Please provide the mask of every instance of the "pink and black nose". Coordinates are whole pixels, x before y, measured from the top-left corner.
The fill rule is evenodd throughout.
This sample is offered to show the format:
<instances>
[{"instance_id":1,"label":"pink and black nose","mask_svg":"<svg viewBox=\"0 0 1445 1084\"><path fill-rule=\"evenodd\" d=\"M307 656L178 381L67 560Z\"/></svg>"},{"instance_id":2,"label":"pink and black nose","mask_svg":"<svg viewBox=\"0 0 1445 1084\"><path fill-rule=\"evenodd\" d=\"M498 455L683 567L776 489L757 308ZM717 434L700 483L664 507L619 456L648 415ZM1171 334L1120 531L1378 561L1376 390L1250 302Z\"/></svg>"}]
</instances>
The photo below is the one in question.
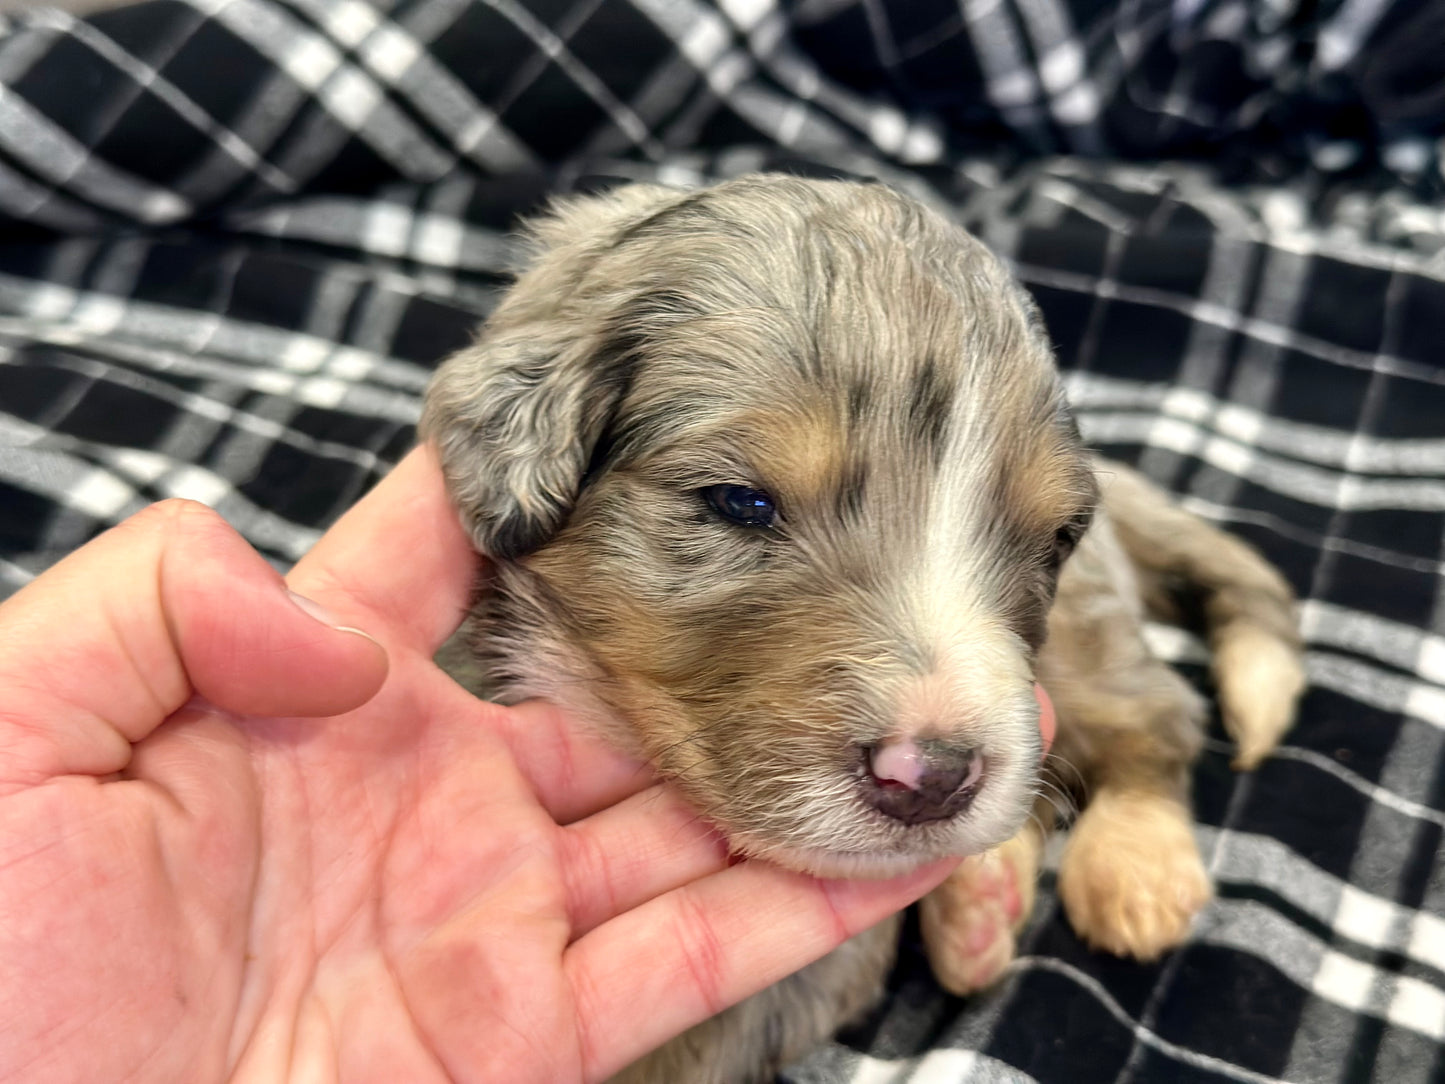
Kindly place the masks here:
<instances>
[{"instance_id":1,"label":"pink and black nose","mask_svg":"<svg viewBox=\"0 0 1445 1084\"><path fill-rule=\"evenodd\" d=\"M964 811L974 799L983 778L984 760L977 750L939 740L905 739L886 739L877 745L863 747L864 770L862 786L864 800L880 812L905 824L912 825L951 818Z\"/></svg>"}]
</instances>

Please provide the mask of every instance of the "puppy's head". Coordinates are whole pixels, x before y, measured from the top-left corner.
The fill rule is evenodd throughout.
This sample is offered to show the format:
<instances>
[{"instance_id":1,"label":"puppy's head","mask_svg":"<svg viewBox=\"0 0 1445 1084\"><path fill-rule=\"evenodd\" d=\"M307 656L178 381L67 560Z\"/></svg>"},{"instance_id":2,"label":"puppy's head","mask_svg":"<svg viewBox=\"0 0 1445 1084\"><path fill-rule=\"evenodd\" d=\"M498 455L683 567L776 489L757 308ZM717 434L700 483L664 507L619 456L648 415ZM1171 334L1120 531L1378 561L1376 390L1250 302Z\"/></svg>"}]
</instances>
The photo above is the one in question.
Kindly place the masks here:
<instances>
[{"instance_id":1,"label":"puppy's head","mask_svg":"<svg viewBox=\"0 0 1445 1084\"><path fill-rule=\"evenodd\" d=\"M980 851L1014 834L1028 812L1041 751L1031 669L1060 565L1089 518L1095 486L1030 304L994 259L962 229L882 186L754 176L690 194L642 186L562 205L532 227L538 254L471 348L444 364L432 386L422 430L438 444L452 493L480 551L496 559L494 592L480 626L478 649L493 658L514 695L545 695L595 719L673 778L738 848L814 872L889 874L939 856Z\"/></svg>"}]
</instances>

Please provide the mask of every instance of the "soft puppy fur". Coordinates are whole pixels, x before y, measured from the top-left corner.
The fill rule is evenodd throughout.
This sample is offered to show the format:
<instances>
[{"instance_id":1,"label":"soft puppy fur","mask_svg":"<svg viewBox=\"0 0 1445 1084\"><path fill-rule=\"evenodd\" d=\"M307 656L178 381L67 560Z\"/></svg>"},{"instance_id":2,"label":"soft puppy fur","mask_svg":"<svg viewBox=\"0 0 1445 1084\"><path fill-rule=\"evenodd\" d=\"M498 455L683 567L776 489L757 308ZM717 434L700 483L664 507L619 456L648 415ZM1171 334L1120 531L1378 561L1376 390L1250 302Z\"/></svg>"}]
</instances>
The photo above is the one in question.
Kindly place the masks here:
<instances>
[{"instance_id":1,"label":"soft puppy fur","mask_svg":"<svg viewBox=\"0 0 1445 1084\"><path fill-rule=\"evenodd\" d=\"M1011 958L1058 792L1086 801L1060 868L1060 891L1076 929L1095 946L1148 959L1178 942L1209 892L1187 816L1187 771L1199 745L1199 698L1148 652L1140 633L1145 611L1177 616L1181 592L1197 600L1207 623L1226 719L1248 765L1266 753L1289 723L1302 681L1290 594L1280 577L1244 546L1178 510L1133 472L1095 462L1080 443L1033 303L982 245L938 214L884 186L757 175L689 193L642 185L561 203L530 226L531 260L474 345L443 365L429 393L422 432L438 445L449 486L478 550L494 560L466 644L501 700L543 696L565 706L673 779L739 851L817 874L887 876L943 855L978 855L923 904L923 928L936 972L947 987L964 992L992 980ZM884 924L803 973L699 1028L629 1071L631 1080L758 1080L870 1004L891 958L893 924ZM1035 679L1051 691L1058 712L1057 779L1042 773Z\"/></svg>"}]
</instances>

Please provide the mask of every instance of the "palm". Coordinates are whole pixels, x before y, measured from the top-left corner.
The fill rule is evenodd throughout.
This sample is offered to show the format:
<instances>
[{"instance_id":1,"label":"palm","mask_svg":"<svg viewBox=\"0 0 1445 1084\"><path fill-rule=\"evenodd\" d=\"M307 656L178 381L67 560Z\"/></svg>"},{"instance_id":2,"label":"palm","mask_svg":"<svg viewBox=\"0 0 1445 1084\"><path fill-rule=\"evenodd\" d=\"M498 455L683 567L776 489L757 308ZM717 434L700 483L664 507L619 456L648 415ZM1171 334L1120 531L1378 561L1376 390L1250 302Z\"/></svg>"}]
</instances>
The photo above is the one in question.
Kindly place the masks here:
<instances>
[{"instance_id":1,"label":"palm","mask_svg":"<svg viewBox=\"0 0 1445 1084\"><path fill-rule=\"evenodd\" d=\"M387 687L367 706L319 726L308 720L201 720L191 713L156 732L139 761L156 761L148 802L170 852L153 869L181 871L171 884L177 913L214 929L245 922L255 932L245 959L232 959L223 985L209 944L189 958L177 951L172 967L217 1006L208 1018L222 1023L226 998L243 1007L235 1028L198 1034L194 1042L226 1048L238 1078L272 1081L322 1068L321 1078L421 1082L470 1076L490 1080L578 1081L586 1076L573 995L561 962L590 901L571 902L562 860L573 852L584 830L560 828L514 760L501 722L529 724L534 747L570 748L555 715L536 705L511 713L475 702L420 655L389 645L393 669ZM617 760L608 789L646 783L642 771ZM217 855L256 855L254 881ZM195 794L201 807L179 811L166 795ZM590 811L568 800L556 810L563 822ZM502 939L477 940L476 929L506 929ZM167 756L166 747L185 742L193 756ZM218 778L245 781L241 787L216 788ZM156 930L174 947L174 925ZM215 729L195 751L199 728ZM260 836L244 830L259 814ZM156 1013L155 1002L139 1002L136 1009ZM198 823L215 824L216 832L197 833ZM285 1041L249 1042L258 1033Z\"/></svg>"},{"instance_id":2,"label":"palm","mask_svg":"<svg viewBox=\"0 0 1445 1084\"><path fill-rule=\"evenodd\" d=\"M282 820L290 809L304 814L264 857L262 880L293 886L308 921L303 929L288 921L285 904L259 916L261 927L288 932L278 937L274 955L312 972L296 981L334 1029L319 1045L344 1080L423 1081L470 1078L553 1081L584 1078L573 1000L561 962L573 934L562 864L568 843L497 733L500 710L477 704L422 658L399 659L393 650L393 683L379 698L309 742L295 743L286 723L263 725L252 739L255 758L283 786L267 788ZM269 1009L285 1018L296 1006L284 1002ZM475 936L488 928L506 932L495 940ZM255 1078L271 1081L278 1075L267 1066ZM546 713L528 710L540 723Z\"/></svg>"}]
</instances>

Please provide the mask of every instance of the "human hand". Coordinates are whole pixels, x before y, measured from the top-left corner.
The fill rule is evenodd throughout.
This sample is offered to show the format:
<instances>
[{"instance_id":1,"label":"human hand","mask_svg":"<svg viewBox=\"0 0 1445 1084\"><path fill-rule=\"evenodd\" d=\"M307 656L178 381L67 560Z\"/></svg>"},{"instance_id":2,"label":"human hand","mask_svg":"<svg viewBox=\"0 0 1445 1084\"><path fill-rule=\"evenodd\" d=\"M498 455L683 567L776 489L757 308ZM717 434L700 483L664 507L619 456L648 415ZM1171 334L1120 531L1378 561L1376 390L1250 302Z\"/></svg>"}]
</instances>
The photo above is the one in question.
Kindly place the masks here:
<instances>
[{"instance_id":1,"label":"human hand","mask_svg":"<svg viewBox=\"0 0 1445 1084\"><path fill-rule=\"evenodd\" d=\"M889 882L818 881L753 861L730 865L724 844L645 769L606 750L545 704L506 709L474 700L435 667L430 656L461 620L476 566L429 452L417 451L337 525L286 581L335 616L322 623L289 600L282 581L215 513L180 501L152 507L78 551L0 606L0 1079L46 1081L593 1081L603 1078L697 1021L792 972L929 890L951 867L943 862Z\"/></svg>"}]
</instances>

